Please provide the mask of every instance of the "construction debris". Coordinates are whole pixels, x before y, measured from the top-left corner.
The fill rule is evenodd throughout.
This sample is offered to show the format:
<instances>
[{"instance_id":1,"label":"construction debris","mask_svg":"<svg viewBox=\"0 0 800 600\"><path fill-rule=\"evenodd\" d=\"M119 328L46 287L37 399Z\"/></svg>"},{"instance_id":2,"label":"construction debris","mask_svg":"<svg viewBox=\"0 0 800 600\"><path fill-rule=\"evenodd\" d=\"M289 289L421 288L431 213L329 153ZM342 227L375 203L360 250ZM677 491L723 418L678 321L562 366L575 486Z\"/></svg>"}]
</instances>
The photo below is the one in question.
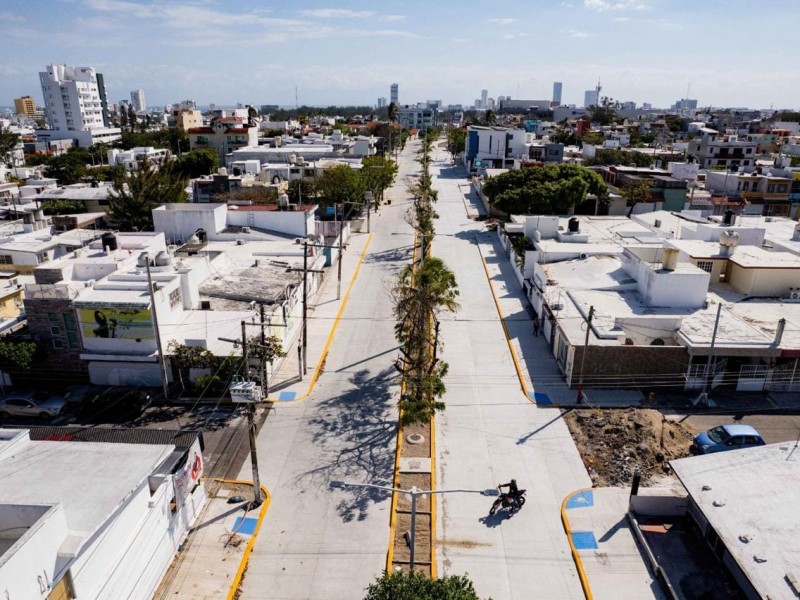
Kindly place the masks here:
<instances>
[{"instance_id":1,"label":"construction debris","mask_svg":"<svg viewBox=\"0 0 800 600\"><path fill-rule=\"evenodd\" d=\"M652 409L572 409L565 412L564 417L595 487L630 485L634 471L638 468L641 474L641 482L644 486L655 476L671 473L668 462L673 459L689 455L693 432L679 423L666 420L660 412Z\"/></svg>"}]
</instances>

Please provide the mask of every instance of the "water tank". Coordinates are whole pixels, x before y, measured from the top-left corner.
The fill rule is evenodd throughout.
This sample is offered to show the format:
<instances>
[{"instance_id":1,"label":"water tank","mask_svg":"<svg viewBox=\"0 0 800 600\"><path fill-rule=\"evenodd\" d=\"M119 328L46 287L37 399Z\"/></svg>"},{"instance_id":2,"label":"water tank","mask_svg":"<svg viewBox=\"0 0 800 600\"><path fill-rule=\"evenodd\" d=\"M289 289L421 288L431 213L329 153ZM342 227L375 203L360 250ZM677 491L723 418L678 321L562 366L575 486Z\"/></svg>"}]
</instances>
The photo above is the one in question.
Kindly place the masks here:
<instances>
[{"instance_id":1,"label":"water tank","mask_svg":"<svg viewBox=\"0 0 800 600\"><path fill-rule=\"evenodd\" d=\"M171 261L171 257L167 252L162 250L158 252L155 258L155 265L158 267L162 267L170 265Z\"/></svg>"},{"instance_id":2,"label":"water tank","mask_svg":"<svg viewBox=\"0 0 800 600\"><path fill-rule=\"evenodd\" d=\"M200 243L206 243L208 238L207 237L207 233L205 229L201 228L195 232L198 238Z\"/></svg>"},{"instance_id":3,"label":"water tank","mask_svg":"<svg viewBox=\"0 0 800 600\"><path fill-rule=\"evenodd\" d=\"M727 209L729 210L725 210L724 214L723 225L729 226L734 224L734 214L733 210Z\"/></svg>"},{"instance_id":4,"label":"water tank","mask_svg":"<svg viewBox=\"0 0 800 600\"><path fill-rule=\"evenodd\" d=\"M571 233L578 233L580 225L579 224L579 219L575 217L573 217L569 219L568 224L568 231Z\"/></svg>"},{"instance_id":5,"label":"water tank","mask_svg":"<svg viewBox=\"0 0 800 600\"><path fill-rule=\"evenodd\" d=\"M674 271L677 265L678 261L679 251L675 248L664 248L663 263L663 270Z\"/></svg>"},{"instance_id":6,"label":"water tank","mask_svg":"<svg viewBox=\"0 0 800 600\"><path fill-rule=\"evenodd\" d=\"M533 233L533 240L536 242L540 242L541 240L541 233L537 228Z\"/></svg>"},{"instance_id":7,"label":"water tank","mask_svg":"<svg viewBox=\"0 0 800 600\"><path fill-rule=\"evenodd\" d=\"M143 252L139 254L137 261L137 266L143 268L148 266L149 262L149 256L147 252Z\"/></svg>"},{"instance_id":8,"label":"water tank","mask_svg":"<svg viewBox=\"0 0 800 600\"><path fill-rule=\"evenodd\" d=\"M118 244L117 239L115 234L111 232L107 232L101 235L102 248L106 248L110 251L114 251L118 249Z\"/></svg>"},{"instance_id":9,"label":"water tank","mask_svg":"<svg viewBox=\"0 0 800 600\"><path fill-rule=\"evenodd\" d=\"M218 170L218 175L225 176L229 175L228 174L227 169L226 167L219 167Z\"/></svg>"},{"instance_id":10,"label":"water tank","mask_svg":"<svg viewBox=\"0 0 800 600\"><path fill-rule=\"evenodd\" d=\"M297 155L293 153L293 154L290 155L288 161L290 162L288 163L292 165L296 164L297 160Z\"/></svg>"}]
</instances>

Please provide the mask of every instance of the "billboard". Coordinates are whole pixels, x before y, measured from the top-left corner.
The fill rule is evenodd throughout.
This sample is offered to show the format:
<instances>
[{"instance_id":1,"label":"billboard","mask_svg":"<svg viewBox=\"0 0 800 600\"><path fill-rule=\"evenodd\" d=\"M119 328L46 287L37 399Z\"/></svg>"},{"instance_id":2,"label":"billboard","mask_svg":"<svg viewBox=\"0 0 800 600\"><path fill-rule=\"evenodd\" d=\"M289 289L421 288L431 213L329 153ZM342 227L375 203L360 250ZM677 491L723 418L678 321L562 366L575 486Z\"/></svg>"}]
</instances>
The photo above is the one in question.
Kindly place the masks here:
<instances>
[{"instance_id":1,"label":"billboard","mask_svg":"<svg viewBox=\"0 0 800 600\"><path fill-rule=\"evenodd\" d=\"M79 310L82 329L84 339L95 338L116 338L136 340L155 338L150 309L124 308L102 307L100 308L83 308Z\"/></svg>"}]
</instances>

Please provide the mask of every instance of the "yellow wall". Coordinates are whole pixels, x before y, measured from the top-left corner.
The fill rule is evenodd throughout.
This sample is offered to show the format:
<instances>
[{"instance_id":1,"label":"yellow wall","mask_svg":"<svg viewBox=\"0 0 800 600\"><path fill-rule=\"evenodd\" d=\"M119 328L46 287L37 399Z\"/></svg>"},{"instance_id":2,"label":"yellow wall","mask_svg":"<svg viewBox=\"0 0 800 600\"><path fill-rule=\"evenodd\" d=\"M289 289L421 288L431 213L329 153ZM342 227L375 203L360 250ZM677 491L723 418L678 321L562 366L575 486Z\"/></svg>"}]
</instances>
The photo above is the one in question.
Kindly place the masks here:
<instances>
[{"instance_id":1,"label":"yellow wall","mask_svg":"<svg viewBox=\"0 0 800 600\"><path fill-rule=\"evenodd\" d=\"M21 304L24 292L24 288L19 288L18 290L14 291L7 295L0 297L0 317L4 318L16 318L20 313L20 307L18 306L18 302Z\"/></svg>"},{"instance_id":2,"label":"yellow wall","mask_svg":"<svg viewBox=\"0 0 800 600\"><path fill-rule=\"evenodd\" d=\"M25 96L14 99L15 111L17 114L24 115L34 115L36 111L35 100L30 96Z\"/></svg>"},{"instance_id":3,"label":"yellow wall","mask_svg":"<svg viewBox=\"0 0 800 600\"><path fill-rule=\"evenodd\" d=\"M789 288L800 288L800 269L744 268L732 262L730 283L738 292L752 296L789 297Z\"/></svg>"}]
</instances>

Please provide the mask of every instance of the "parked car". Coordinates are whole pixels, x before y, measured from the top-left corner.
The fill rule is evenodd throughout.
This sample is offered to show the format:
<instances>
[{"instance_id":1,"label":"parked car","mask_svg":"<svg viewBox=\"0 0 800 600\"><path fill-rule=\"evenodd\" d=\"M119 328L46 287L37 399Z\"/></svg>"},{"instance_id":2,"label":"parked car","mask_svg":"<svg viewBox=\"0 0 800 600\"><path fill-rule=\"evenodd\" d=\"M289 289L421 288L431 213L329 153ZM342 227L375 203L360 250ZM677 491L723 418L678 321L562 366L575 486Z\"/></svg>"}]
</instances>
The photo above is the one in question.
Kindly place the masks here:
<instances>
[{"instance_id":1,"label":"parked car","mask_svg":"<svg viewBox=\"0 0 800 600\"><path fill-rule=\"evenodd\" d=\"M65 398L42 391L31 390L27 391L12 392L0 400L0 420L13 416L48 418L59 416L63 411L67 403Z\"/></svg>"},{"instance_id":2,"label":"parked car","mask_svg":"<svg viewBox=\"0 0 800 600\"><path fill-rule=\"evenodd\" d=\"M113 387L97 393L90 393L79 403L78 418L82 421L88 423L117 423L129 421L140 417L144 410L151 405L152 400L150 392L145 389L135 388Z\"/></svg>"},{"instance_id":3,"label":"parked car","mask_svg":"<svg viewBox=\"0 0 800 600\"><path fill-rule=\"evenodd\" d=\"M692 449L693 453L706 454L723 451L733 450L765 445L764 439L754 428L748 425L735 424L721 425L699 434L694 438Z\"/></svg>"}]
</instances>

